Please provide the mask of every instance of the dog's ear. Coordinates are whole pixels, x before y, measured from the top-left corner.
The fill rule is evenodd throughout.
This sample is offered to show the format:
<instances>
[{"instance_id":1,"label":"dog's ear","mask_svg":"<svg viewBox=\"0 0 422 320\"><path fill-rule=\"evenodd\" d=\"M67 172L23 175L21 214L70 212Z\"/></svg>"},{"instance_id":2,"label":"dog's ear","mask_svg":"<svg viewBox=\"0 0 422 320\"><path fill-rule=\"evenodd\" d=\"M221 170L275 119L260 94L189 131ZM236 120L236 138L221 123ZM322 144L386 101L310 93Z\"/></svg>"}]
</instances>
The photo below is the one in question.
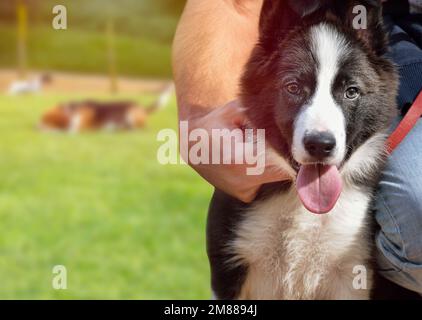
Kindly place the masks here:
<instances>
[{"instance_id":1,"label":"dog's ear","mask_svg":"<svg viewBox=\"0 0 422 320\"><path fill-rule=\"evenodd\" d=\"M297 26L303 23L306 16L309 16L316 12L327 4L330 0L264 0L261 12L259 27L260 35L260 42L262 47L270 50L272 49L285 38L286 34Z\"/></svg>"},{"instance_id":2,"label":"dog's ear","mask_svg":"<svg viewBox=\"0 0 422 320\"><path fill-rule=\"evenodd\" d=\"M292 8L288 5L288 1L270 0L264 0L261 12L259 25L260 43L263 48L267 50L273 50L278 44L292 28L300 22L300 18L298 14L292 10Z\"/></svg>"},{"instance_id":3,"label":"dog's ear","mask_svg":"<svg viewBox=\"0 0 422 320\"><path fill-rule=\"evenodd\" d=\"M382 13L382 7L381 0L348 0L344 1L335 1L333 4L334 14L339 18L341 22L346 24L346 26L367 49L378 56L381 56L387 52L388 44L386 33L384 29Z\"/></svg>"},{"instance_id":4,"label":"dog's ear","mask_svg":"<svg viewBox=\"0 0 422 320\"><path fill-rule=\"evenodd\" d=\"M264 0L259 25L261 45L264 49L271 50L281 42L289 31L308 20L313 21L324 15L332 15L334 19L344 26L370 51L379 56L384 55L387 51L387 39L383 24L381 0L272 0Z\"/></svg>"}]
</instances>

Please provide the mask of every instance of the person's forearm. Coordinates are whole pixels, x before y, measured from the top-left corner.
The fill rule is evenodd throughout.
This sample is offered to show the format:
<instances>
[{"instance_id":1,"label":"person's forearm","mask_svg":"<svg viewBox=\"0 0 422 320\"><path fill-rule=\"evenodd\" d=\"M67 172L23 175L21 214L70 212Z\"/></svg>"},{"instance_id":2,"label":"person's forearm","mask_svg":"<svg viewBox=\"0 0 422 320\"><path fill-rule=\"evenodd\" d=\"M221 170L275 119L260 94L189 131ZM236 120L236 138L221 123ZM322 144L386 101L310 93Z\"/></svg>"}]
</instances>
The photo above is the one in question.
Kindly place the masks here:
<instances>
[{"instance_id":1,"label":"person's forearm","mask_svg":"<svg viewBox=\"0 0 422 320\"><path fill-rule=\"evenodd\" d=\"M226 103L231 100L235 99L238 93L238 83L244 66L257 39L259 14L263 0L188 0L177 30L173 46L173 69L179 109L179 116L181 120L190 119Z\"/></svg>"}]
</instances>

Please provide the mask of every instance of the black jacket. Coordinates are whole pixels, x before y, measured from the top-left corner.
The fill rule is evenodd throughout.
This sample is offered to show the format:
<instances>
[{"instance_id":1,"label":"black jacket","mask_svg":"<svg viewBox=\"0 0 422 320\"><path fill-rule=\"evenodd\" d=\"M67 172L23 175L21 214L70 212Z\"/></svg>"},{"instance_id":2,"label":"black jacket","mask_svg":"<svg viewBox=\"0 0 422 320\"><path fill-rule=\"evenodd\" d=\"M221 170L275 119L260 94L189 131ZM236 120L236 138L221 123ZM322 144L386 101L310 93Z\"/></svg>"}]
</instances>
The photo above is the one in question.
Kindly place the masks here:
<instances>
[{"instance_id":1,"label":"black jacket","mask_svg":"<svg viewBox=\"0 0 422 320\"><path fill-rule=\"evenodd\" d=\"M398 99L398 104L403 114L407 111L422 89L422 14L409 13L409 7L405 0L399 0L395 1L390 1L385 5L384 12L384 21L390 36L390 50L389 55L398 66L400 78L400 83Z\"/></svg>"}]
</instances>

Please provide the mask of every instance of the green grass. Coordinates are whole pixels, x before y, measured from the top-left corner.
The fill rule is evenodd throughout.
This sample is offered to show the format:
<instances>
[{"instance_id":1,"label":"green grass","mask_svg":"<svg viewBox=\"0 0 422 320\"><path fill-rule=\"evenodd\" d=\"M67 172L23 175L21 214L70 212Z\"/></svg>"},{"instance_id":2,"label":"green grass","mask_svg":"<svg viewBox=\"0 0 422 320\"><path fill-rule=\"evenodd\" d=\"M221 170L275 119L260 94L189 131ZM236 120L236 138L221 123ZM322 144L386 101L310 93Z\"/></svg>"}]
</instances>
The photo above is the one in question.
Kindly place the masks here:
<instances>
[{"instance_id":1,"label":"green grass","mask_svg":"<svg viewBox=\"0 0 422 320\"><path fill-rule=\"evenodd\" d=\"M66 30L55 30L50 26L35 25L30 27L28 38L28 66L33 69L71 71L89 73L108 73L106 33L100 32L83 30L76 27L70 27ZM139 36L119 34L116 38L116 49L117 67L119 75L135 76L140 75L154 77L168 77L171 73L171 45L143 36L141 31ZM16 66L16 27L8 24L0 24L0 67L11 67Z\"/></svg>"},{"instance_id":2,"label":"green grass","mask_svg":"<svg viewBox=\"0 0 422 320\"><path fill-rule=\"evenodd\" d=\"M75 135L39 132L34 128L42 112L59 101L66 101L70 96L39 96L30 97L0 97L0 299L88 299L206 299L210 297L208 264L205 252L205 219L211 188L186 166L161 166L156 160L156 151L159 145L155 137L160 128L176 128L176 113L174 105L153 116L143 131L115 133L100 132ZM68 272L68 290L54 290L51 285L53 265L65 265ZM144 97L139 101L147 103L152 97Z\"/></svg>"}]
</instances>

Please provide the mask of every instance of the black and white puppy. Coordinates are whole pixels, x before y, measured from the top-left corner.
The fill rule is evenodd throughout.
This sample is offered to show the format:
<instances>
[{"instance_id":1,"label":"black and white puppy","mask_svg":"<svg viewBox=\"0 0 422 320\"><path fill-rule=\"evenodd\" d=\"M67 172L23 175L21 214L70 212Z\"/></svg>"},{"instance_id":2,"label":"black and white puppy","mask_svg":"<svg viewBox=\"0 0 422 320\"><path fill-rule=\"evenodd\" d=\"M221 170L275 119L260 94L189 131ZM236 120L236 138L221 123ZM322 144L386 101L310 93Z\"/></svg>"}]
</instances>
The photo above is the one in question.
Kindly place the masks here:
<instances>
[{"instance_id":1,"label":"black and white puppy","mask_svg":"<svg viewBox=\"0 0 422 320\"><path fill-rule=\"evenodd\" d=\"M213 291L218 299L366 299L370 297L373 273L370 261L372 248L368 224L371 200L385 157L386 132L396 113L396 98L398 79L394 65L384 57L387 50L386 34L383 29L380 1L359 0L293 1L264 0L260 23L260 38L247 64L241 85L241 99L253 126L266 129L266 138L279 160L281 169L291 174L295 182L266 185L252 205L242 204L217 190L211 204L208 222L208 250L211 266ZM353 24L359 4L366 9L367 29L356 29ZM356 285L356 270L365 270L365 285Z\"/></svg>"}]
</instances>

